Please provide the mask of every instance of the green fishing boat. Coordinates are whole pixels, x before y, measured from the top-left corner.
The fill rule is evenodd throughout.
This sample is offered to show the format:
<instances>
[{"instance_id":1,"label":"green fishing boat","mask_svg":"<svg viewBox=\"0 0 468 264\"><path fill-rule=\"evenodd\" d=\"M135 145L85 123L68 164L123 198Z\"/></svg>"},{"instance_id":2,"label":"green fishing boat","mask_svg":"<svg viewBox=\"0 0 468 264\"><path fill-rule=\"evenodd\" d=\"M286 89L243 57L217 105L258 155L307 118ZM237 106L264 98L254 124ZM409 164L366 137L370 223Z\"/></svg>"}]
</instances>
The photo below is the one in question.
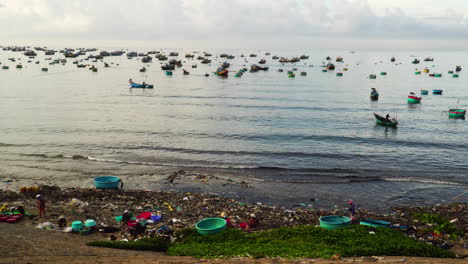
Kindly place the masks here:
<instances>
[{"instance_id":1,"label":"green fishing boat","mask_svg":"<svg viewBox=\"0 0 468 264\"><path fill-rule=\"evenodd\" d=\"M453 109L449 109L449 117L452 118L464 118L466 114L466 109L459 109L455 108Z\"/></svg>"},{"instance_id":2,"label":"green fishing boat","mask_svg":"<svg viewBox=\"0 0 468 264\"><path fill-rule=\"evenodd\" d=\"M429 91L427 90L421 90L421 95L428 95L429 93Z\"/></svg>"},{"instance_id":3,"label":"green fishing boat","mask_svg":"<svg viewBox=\"0 0 468 264\"><path fill-rule=\"evenodd\" d=\"M416 104L420 103L420 102L422 98L423 97L418 97L413 94L415 93L412 93L408 96L407 101L410 104Z\"/></svg>"},{"instance_id":4,"label":"green fishing boat","mask_svg":"<svg viewBox=\"0 0 468 264\"><path fill-rule=\"evenodd\" d=\"M421 73L421 71L415 71L415 75L420 75Z\"/></svg>"},{"instance_id":5,"label":"green fishing boat","mask_svg":"<svg viewBox=\"0 0 468 264\"><path fill-rule=\"evenodd\" d=\"M454 78L458 78L460 76L457 74L453 74L452 77Z\"/></svg>"},{"instance_id":6,"label":"green fishing boat","mask_svg":"<svg viewBox=\"0 0 468 264\"><path fill-rule=\"evenodd\" d=\"M387 72L381 72L380 75L387 75Z\"/></svg>"},{"instance_id":7,"label":"green fishing boat","mask_svg":"<svg viewBox=\"0 0 468 264\"><path fill-rule=\"evenodd\" d=\"M395 127L398 125L398 120L397 122L396 118L387 118L379 115L375 113L374 114L377 124L384 126Z\"/></svg>"}]
</instances>

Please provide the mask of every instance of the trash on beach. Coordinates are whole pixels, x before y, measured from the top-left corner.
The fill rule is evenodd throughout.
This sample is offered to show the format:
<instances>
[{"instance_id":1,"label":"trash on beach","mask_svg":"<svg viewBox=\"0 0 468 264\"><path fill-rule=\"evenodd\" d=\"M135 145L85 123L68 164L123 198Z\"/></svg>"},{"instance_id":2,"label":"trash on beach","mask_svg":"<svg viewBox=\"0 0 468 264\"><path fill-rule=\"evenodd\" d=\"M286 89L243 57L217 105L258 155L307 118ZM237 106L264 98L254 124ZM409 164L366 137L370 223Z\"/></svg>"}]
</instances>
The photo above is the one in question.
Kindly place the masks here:
<instances>
[{"instance_id":1,"label":"trash on beach","mask_svg":"<svg viewBox=\"0 0 468 264\"><path fill-rule=\"evenodd\" d=\"M42 229L46 229L50 230L51 229L55 229L56 227L55 225L49 222L43 222L45 223L41 223L36 226L36 228Z\"/></svg>"}]
</instances>

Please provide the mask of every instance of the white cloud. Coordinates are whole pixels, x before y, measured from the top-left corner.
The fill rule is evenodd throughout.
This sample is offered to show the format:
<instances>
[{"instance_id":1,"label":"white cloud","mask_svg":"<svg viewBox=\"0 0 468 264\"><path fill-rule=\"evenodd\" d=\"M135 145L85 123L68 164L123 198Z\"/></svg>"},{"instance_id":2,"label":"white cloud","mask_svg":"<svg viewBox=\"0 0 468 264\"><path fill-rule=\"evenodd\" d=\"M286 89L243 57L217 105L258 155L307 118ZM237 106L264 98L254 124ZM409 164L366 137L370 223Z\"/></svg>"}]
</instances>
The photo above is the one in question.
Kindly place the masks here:
<instances>
[{"instance_id":1,"label":"white cloud","mask_svg":"<svg viewBox=\"0 0 468 264\"><path fill-rule=\"evenodd\" d=\"M262 38L278 38L303 37L394 38L428 37L443 38L449 37L460 38L468 37L467 19L462 10L468 10L468 3L456 8L442 10L433 8L423 8L431 11L429 15L415 15L418 4L432 2L439 7L439 2L424 0L407 1L399 0L241 0L222 1L218 0L98 0L3 0L0 5L0 29L4 37L20 39L87 39L106 40L119 39L162 40L166 39L193 40L237 37L241 39Z\"/></svg>"}]
</instances>

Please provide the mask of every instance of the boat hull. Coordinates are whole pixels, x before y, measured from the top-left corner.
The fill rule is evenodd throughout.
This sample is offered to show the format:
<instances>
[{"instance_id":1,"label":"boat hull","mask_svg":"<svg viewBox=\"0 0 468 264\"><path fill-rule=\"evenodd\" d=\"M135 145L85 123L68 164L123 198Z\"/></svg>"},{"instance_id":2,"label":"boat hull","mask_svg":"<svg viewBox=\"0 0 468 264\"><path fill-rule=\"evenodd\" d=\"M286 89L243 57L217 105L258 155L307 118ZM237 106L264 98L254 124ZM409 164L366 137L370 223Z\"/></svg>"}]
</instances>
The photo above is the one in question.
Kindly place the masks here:
<instances>
[{"instance_id":1,"label":"boat hull","mask_svg":"<svg viewBox=\"0 0 468 264\"><path fill-rule=\"evenodd\" d=\"M421 99L420 97L410 96L408 96L407 101L410 104L416 104L420 103Z\"/></svg>"},{"instance_id":2,"label":"boat hull","mask_svg":"<svg viewBox=\"0 0 468 264\"><path fill-rule=\"evenodd\" d=\"M449 117L452 118L464 118L466 114L466 110L462 109L450 109L449 112Z\"/></svg>"}]
</instances>

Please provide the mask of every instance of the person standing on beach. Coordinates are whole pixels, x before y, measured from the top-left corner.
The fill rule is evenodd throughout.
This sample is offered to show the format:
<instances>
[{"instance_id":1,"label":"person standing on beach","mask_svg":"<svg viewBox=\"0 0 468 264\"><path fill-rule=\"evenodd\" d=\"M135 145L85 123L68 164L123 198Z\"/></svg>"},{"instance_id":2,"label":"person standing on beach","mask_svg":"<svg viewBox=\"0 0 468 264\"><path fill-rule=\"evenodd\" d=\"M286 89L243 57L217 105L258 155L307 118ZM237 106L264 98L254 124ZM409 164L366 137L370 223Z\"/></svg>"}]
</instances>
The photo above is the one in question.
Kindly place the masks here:
<instances>
[{"instance_id":1,"label":"person standing on beach","mask_svg":"<svg viewBox=\"0 0 468 264\"><path fill-rule=\"evenodd\" d=\"M350 219L353 220L354 220L355 216L355 203L354 205L353 201L349 201L348 203L350 206L348 210L350 213Z\"/></svg>"},{"instance_id":2,"label":"person standing on beach","mask_svg":"<svg viewBox=\"0 0 468 264\"><path fill-rule=\"evenodd\" d=\"M46 217L45 211L46 203L45 199L39 194L36 197L37 202L37 206L39 213L39 217Z\"/></svg>"}]
</instances>

